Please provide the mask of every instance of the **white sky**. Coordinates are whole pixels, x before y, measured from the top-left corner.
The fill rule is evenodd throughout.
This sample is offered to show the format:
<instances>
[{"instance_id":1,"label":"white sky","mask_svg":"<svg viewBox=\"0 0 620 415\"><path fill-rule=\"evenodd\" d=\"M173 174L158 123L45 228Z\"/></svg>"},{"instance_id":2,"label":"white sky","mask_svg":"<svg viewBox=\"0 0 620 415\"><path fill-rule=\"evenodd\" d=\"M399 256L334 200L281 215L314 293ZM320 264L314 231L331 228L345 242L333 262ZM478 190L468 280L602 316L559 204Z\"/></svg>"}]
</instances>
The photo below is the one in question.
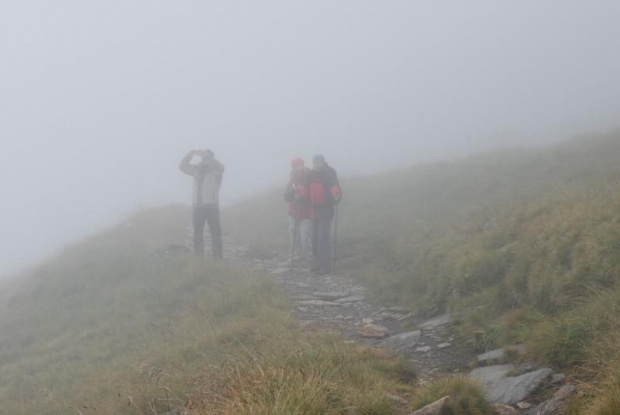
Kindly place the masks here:
<instances>
[{"instance_id":1,"label":"white sky","mask_svg":"<svg viewBox=\"0 0 620 415\"><path fill-rule=\"evenodd\" d=\"M539 144L581 133L617 128L620 111L620 56L618 24L620 1L481 0L376 1L362 0L265 1L166 0L46 1L2 0L0 11L0 275L6 275L48 255L69 242L107 226L138 206L189 201L189 180L176 170L179 160L190 148L212 148L227 168L223 198L229 202L285 181L290 158L322 152L341 174L369 173L417 162L447 158L513 143Z\"/></svg>"}]
</instances>

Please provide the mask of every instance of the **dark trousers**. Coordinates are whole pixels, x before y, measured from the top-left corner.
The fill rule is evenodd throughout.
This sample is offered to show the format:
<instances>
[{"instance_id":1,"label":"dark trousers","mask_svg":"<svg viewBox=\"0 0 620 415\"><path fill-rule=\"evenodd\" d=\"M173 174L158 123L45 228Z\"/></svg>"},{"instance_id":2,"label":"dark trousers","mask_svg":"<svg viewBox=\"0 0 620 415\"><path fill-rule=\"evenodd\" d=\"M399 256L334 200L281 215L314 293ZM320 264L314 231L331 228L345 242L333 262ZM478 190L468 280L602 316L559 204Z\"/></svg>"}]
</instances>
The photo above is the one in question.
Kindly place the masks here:
<instances>
[{"instance_id":1,"label":"dark trousers","mask_svg":"<svg viewBox=\"0 0 620 415\"><path fill-rule=\"evenodd\" d=\"M223 251L222 232L221 228L219 206L208 206L206 207L194 207L193 212L194 244L195 251L197 255L204 256L205 252L204 241L204 231L205 223L208 224L211 236L213 257L220 260L223 256Z\"/></svg>"},{"instance_id":2,"label":"dark trousers","mask_svg":"<svg viewBox=\"0 0 620 415\"><path fill-rule=\"evenodd\" d=\"M313 252L316 263L316 268L319 273L328 273L332 272L332 255L331 232L331 226L334 216L334 210L333 206L328 206L317 208L316 207L313 222Z\"/></svg>"}]
</instances>

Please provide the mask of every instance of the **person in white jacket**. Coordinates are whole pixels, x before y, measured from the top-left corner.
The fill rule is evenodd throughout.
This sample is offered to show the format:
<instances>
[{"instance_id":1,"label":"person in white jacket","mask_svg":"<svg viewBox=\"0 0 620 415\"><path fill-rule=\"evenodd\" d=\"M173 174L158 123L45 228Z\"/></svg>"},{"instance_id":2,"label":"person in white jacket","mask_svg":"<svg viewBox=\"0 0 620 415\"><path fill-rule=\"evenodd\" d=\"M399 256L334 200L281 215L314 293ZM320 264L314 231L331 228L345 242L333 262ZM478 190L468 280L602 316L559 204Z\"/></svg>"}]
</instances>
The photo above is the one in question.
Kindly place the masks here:
<instances>
[{"instance_id":1,"label":"person in white jacket","mask_svg":"<svg viewBox=\"0 0 620 415\"><path fill-rule=\"evenodd\" d=\"M213 258L218 259L223 258L223 245L219 206L219 193L225 168L223 164L216 160L214 154L211 150L192 150L184 157L179 166L182 172L193 177L193 214L194 246L197 255L204 256L205 251L204 242L204 232L205 222L208 224L211 236ZM201 160L197 163L192 163L193 156L199 156Z\"/></svg>"}]
</instances>

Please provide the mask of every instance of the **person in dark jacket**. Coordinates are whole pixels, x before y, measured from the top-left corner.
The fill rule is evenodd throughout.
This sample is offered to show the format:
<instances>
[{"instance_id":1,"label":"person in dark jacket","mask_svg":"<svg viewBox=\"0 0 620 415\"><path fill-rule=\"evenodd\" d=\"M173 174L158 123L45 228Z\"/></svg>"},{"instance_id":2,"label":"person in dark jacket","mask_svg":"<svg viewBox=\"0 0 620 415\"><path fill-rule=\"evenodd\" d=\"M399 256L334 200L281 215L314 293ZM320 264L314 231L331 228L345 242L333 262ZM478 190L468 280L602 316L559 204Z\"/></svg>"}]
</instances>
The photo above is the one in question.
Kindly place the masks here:
<instances>
[{"instance_id":1,"label":"person in dark jacket","mask_svg":"<svg viewBox=\"0 0 620 415\"><path fill-rule=\"evenodd\" d=\"M289 204L288 214L289 224L289 232L294 251L293 252L294 258L304 260L309 264L312 259L312 208L310 204L309 189L309 180L310 170L305 165L303 158L294 158L291 163L292 168L289 181L285 193L285 199Z\"/></svg>"},{"instance_id":2,"label":"person in dark jacket","mask_svg":"<svg viewBox=\"0 0 620 415\"><path fill-rule=\"evenodd\" d=\"M197 255L204 256L204 232L205 222L209 225L211 236L213 257L220 260L223 256L223 249L222 232L220 220L219 199L219 193L225 168L219 161L215 159L214 154L211 150L192 150L184 157L179 166L182 172L193 177L193 212L194 246ZM200 157L200 161L192 164L192 159L196 156Z\"/></svg>"},{"instance_id":3,"label":"person in dark jacket","mask_svg":"<svg viewBox=\"0 0 620 415\"><path fill-rule=\"evenodd\" d=\"M312 214L313 220L313 250L315 261L315 265L313 269L316 273L322 275L332 273L332 267L331 225L334 218L335 210L335 206L341 201L342 193L336 171L326 163L324 156L320 155L316 155L313 159L313 168L310 174L309 184L310 186L310 202L313 210Z\"/></svg>"}]
</instances>

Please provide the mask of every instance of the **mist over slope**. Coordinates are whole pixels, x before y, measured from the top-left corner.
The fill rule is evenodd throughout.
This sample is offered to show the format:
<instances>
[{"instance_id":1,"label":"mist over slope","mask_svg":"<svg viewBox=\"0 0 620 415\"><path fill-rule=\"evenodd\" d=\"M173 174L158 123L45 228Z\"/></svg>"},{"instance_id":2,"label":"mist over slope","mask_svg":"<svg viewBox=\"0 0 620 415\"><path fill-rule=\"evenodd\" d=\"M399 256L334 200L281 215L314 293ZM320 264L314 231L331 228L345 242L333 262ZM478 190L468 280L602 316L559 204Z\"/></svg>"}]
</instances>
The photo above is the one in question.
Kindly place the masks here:
<instances>
[{"instance_id":1,"label":"mist over slope","mask_svg":"<svg viewBox=\"0 0 620 415\"><path fill-rule=\"evenodd\" d=\"M169 252L170 244L184 244L188 219L186 208L170 207L143 212L104 233L67 247L58 257L37 267L15 288L0 312L0 414L66 413L76 407L82 413L167 413L173 408L191 408L192 414L338 414L350 407L364 408L362 413L395 414L385 392L416 389L402 383L411 371L397 359L344 343L341 337L326 333L304 334L291 318L288 303L272 280L239 264L196 261L190 254ZM340 237L338 269L365 284L377 302L407 304L424 316L481 305L483 309L457 321L458 342L476 352L514 343L526 344L528 358L561 370L584 385L585 395L574 403L576 413L589 415L615 413L620 392L620 315L617 305L620 301L620 134L577 139L542 150L522 149L485 154L458 161L416 167L388 174L343 179L345 199L340 206ZM286 207L280 190L224 210L229 237L248 244L252 255L261 256L287 248Z\"/></svg>"},{"instance_id":2,"label":"mist over slope","mask_svg":"<svg viewBox=\"0 0 620 415\"><path fill-rule=\"evenodd\" d=\"M459 161L422 166L379 176L343 179L344 200L340 206L339 269L364 283L379 301L389 304L401 303L413 307L423 316L474 306L484 307L460 321L460 341L477 352L515 343L525 343L531 360L567 371L578 379L593 382L594 404L580 407L580 413L602 413L597 408L606 406L620 411L617 399L620 395L620 354L613 345L620 337L620 314L617 309L620 290L620 133L612 133L604 136L584 137L540 150L519 149L485 154ZM286 246L285 211L281 196L275 193L239 206L229 212L229 222L236 236L254 246L255 253Z\"/></svg>"}]
</instances>

